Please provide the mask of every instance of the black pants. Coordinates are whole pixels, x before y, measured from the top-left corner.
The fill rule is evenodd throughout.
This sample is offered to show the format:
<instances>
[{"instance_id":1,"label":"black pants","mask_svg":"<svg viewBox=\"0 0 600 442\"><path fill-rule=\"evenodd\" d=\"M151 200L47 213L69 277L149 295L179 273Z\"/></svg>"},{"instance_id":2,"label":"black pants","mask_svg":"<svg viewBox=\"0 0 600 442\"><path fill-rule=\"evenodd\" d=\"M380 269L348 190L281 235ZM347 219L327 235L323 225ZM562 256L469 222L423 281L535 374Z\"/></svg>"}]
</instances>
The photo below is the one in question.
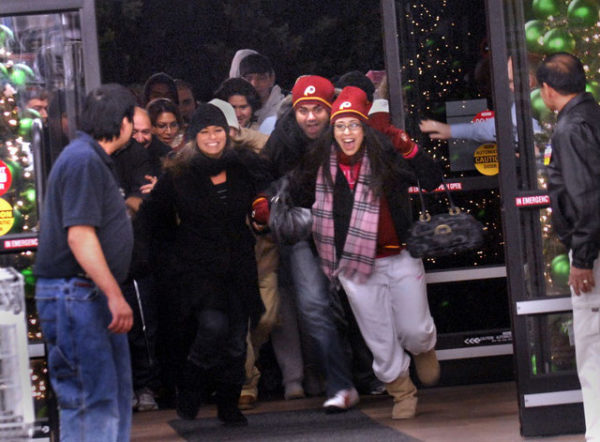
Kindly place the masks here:
<instances>
[{"instance_id":1,"label":"black pants","mask_svg":"<svg viewBox=\"0 0 600 442\"><path fill-rule=\"evenodd\" d=\"M154 391L160 387L159 374L159 366L156 355L156 348L158 325L158 296L153 275L149 275L136 280L138 288L137 295L133 279L129 278L121 286L123 294L133 311L134 319L132 328L128 334L128 338L131 358L133 385L135 391L147 387ZM143 311L140 311L140 303Z\"/></svg>"},{"instance_id":2,"label":"black pants","mask_svg":"<svg viewBox=\"0 0 600 442\"><path fill-rule=\"evenodd\" d=\"M171 318L171 327L176 342L183 344L174 348L176 353L174 357L175 367L178 373L177 380L177 388L187 388L190 378L189 374L182 373L180 368L192 365L197 368L198 377L202 378L201 383L220 384L229 384L242 386L245 380L246 338L248 327L248 313L241 299L232 293L228 301L226 310L186 302L184 298L179 310L179 314Z\"/></svg>"}]
</instances>

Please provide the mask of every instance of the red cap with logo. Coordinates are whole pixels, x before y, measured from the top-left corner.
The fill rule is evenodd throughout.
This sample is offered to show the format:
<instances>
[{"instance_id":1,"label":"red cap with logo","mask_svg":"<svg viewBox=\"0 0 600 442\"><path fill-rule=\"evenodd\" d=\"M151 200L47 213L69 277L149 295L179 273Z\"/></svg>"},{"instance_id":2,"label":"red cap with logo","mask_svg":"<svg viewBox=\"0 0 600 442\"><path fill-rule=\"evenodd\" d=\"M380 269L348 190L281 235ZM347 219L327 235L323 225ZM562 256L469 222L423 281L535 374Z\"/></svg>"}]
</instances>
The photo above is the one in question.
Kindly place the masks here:
<instances>
[{"instance_id":1,"label":"red cap with logo","mask_svg":"<svg viewBox=\"0 0 600 442\"><path fill-rule=\"evenodd\" d=\"M333 100L334 92L334 86L329 80L323 77L314 75L308 75L306 76L302 76L297 79L292 91L293 107L295 108L301 103L307 103L322 104L331 109L331 104Z\"/></svg>"},{"instance_id":2,"label":"red cap with logo","mask_svg":"<svg viewBox=\"0 0 600 442\"><path fill-rule=\"evenodd\" d=\"M353 86L346 86L340 93L332 105L332 111L330 119L332 123L337 119L343 117L355 117L362 121L368 121L368 113L371 103L368 101L366 93L361 89Z\"/></svg>"}]
</instances>

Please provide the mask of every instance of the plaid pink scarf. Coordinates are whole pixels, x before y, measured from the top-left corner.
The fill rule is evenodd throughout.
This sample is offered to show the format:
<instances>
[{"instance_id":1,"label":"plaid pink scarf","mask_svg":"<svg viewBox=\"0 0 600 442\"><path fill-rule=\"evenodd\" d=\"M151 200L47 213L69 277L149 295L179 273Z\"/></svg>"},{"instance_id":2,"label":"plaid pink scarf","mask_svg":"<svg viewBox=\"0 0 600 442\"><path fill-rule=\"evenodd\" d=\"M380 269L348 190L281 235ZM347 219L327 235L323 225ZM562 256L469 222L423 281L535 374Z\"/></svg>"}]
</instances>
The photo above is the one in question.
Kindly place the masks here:
<instances>
[{"instance_id":1,"label":"plaid pink scarf","mask_svg":"<svg viewBox=\"0 0 600 442\"><path fill-rule=\"evenodd\" d=\"M373 193L369 186L371 179L371 170L366 150L362 162L354 193L354 200L349 227L344 247L339 263L336 262L336 254L334 237L333 198L333 186L329 186L325 180L323 166L318 169L316 185L315 201L312 207L313 223L312 231L314 240L321 259L321 265L328 278L332 280L341 272L348 277L358 276L359 281L363 282L367 280L372 271L376 253L380 201ZM334 184L337 173L338 163L336 150L332 145L330 159L330 169Z\"/></svg>"}]
</instances>

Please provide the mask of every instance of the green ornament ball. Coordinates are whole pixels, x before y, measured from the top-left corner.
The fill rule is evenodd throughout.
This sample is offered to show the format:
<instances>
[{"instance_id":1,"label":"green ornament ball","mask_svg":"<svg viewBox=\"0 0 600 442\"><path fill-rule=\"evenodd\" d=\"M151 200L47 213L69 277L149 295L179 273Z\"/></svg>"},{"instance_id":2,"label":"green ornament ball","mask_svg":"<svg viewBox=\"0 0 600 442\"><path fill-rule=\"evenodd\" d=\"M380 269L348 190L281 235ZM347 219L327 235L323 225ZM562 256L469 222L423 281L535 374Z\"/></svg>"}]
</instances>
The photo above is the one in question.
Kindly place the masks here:
<instances>
[{"instance_id":1,"label":"green ornament ball","mask_svg":"<svg viewBox=\"0 0 600 442\"><path fill-rule=\"evenodd\" d=\"M34 203L36 202L36 192L34 188L30 187L23 191L22 194L23 199L27 201L27 202Z\"/></svg>"},{"instance_id":2,"label":"green ornament ball","mask_svg":"<svg viewBox=\"0 0 600 442\"><path fill-rule=\"evenodd\" d=\"M19 206L19 210L24 214L29 214L35 209L36 205L36 194L34 188L28 188L19 194L23 204Z\"/></svg>"},{"instance_id":3,"label":"green ornament ball","mask_svg":"<svg viewBox=\"0 0 600 442\"><path fill-rule=\"evenodd\" d=\"M542 121L548 120L552 113L546 106L541 96L541 89L537 88L532 91L530 95L530 101L533 115L537 120Z\"/></svg>"},{"instance_id":4,"label":"green ornament ball","mask_svg":"<svg viewBox=\"0 0 600 442\"><path fill-rule=\"evenodd\" d=\"M22 172L22 167L18 162L9 160L4 161L11 173L13 185L21 178Z\"/></svg>"},{"instance_id":5,"label":"green ornament ball","mask_svg":"<svg viewBox=\"0 0 600 442\"><path fill-rule=\"evenodd\" d=\"M24 223L24 219L23 215L19 209L15 208L13 208L13 213L14 221L13 225L9 231L8 233L21 233Z\"/></svg>"},{"instance_id":6,"label":"green ornament ball","mask_svg":"<svg viewBox=\"0 0 600 442\"><path fill-rule=\"evenodd\" d=\"M558 16L564 8L564 2L560 0L533 0L532 7L532 11L535 17L541 20L544 20L551 16Z\"/></svg>"},{"instance_id":7,"label":"green ornament ball","mask_svg":"<svg viewBox=\"0 0 600 442\"><path fill-rule=\"evenodd\" d=\"M549 54L560 52L567 52L571 53L575 51L576 42L572 34L564 29L552 29L546 33L543 38L543 43L544 51Z\"/></svg>"},{"instance_id":8,"label":"green ornament ball","mask_svg":"<svg viewBox=\"0 0 600 442\"><path fill-rule=\"evenodd\" d=\"M542 42L546 29L545 23L541 20L530 20L525 25L525 36L527 49L532 52L538 53L543 51L543 46Z\"/></svg>"},{"instance_id":9,"label":"green ornament ball","mask_svg":"<svg viewBox=\"0 0 600 442\"><path fill-rule=\"evenodd\" d=\"M14 84L16 86L21 87L25 85L27 80L27 76L26 72L20 69L14 69L14 66L13 69L9 76L10 82Z\"/></svg>"},{"instance_id":10,"label":"green ornament ball","mask_svg":"<svg viewBox=\"0 0 600 442\"><path fill-rule=\"evenodd\" d=\"M586 92L587 92L591 93L596 101L600 101L600 83L597 82L599 81L592 80L587 82L586 87Z\"/></svg>"},{"instance_id":11,"label":"green ornament ball","mask_svg":"<svg viewBox=\"0 0 600 442\"><path fill-rule=\"evenodd\" d=\"M31 286L35 286L36 281L36 277L34 276L33 271L31 267L27 267L21 271L22 276L23 274L25 284Z\"/></svg>"},{"instance_id":12,"label":"green ornament ball","mask_svg":"<svg viewBox=\"0 0 600 442\"><path fill-rule=\"evenodd\" d=\"M589 0L573 0L568 7L567 13L568 21L571 26L589 27L595 25L599 19L599 8L595 1Z\"/></svg>"},{"instance_id":13,"label":"green ornament ball","mask_svg":"<svg viewBox=\"0 0 600 442\"><path fill-rule=\"evenodd\" d=\"M33 119L31 118L25 117L27 118L21 118L19 122L19 126L18 131L19 135L23 136L27 136L30 134L33 124Z\"/></svg>"},{"instance_id":14,"label":"green ornament ball","mask_svg":"<svg viewBox=\"0 0 600 442\"><path fill-rule=\"evenodd\" d=\"M426 48L430 48L434 46L435 46L436 41L432 38L429 38L425 40L424 45Z\"/></svg>"},{"instance_id":15,"label":"green ornament ball","mask_svg":"<svg viewBox=\"0 0 600 442\"><path fill-rule=\"evenodd\" d=\"M9 77L9 73L7 68L4 64L0 63L0 78L2 78L3 77L8 79Z\"/></svg>"},{"instance_id":16,"label":"green ornament ball","mask_svg":"<svg viewBox=\"0 0 600 442\"><path fill-rule=\"evenodd\" d=\"M2 46L9 43L13 40L14 40L14 35L11 29L4 25L0 24L0 46Z\"/></svg>"},{"instance_id":17,"label":"green ornament ball","mask_svg":"<svg viewBox=\"0 0 600 442\"><path fill-rule=\"evenodd\" d=\"M551 261L550 270L551 276L553 281L558 284L566 286L568 284L568 280L570 272L570 264L568 256L566 254L562 254L557 256Z\"/></svg>"}]
</instances>

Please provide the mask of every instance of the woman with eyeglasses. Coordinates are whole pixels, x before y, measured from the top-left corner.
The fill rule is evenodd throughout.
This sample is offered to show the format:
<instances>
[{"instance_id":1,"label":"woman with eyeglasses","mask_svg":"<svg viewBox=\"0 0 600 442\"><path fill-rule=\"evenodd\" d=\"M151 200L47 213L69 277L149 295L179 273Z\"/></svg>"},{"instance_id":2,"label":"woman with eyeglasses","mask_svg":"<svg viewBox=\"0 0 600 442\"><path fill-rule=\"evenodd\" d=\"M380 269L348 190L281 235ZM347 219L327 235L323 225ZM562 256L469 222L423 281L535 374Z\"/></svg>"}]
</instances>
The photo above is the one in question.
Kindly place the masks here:
<instances>
[{"instance_id":1,"label":"woman with eyeglasses","mask_svg":"<svg viewBox=\"0 0 600 442\"><path fill-rule=\"evenodd\" d=\"M436 328L428 307L424 268L421 259L413 258L403 246L403 241L412 223L408 187L417 183L417 177L423 189L435 189L441 182L441 170L430 156L418 148L403 131L396 130L403 140L392 145L389 138L371 127L368 115L370 104L364 91L356 87L345 87L332 106L329 128L290 176L290 194L295 205L312 208L313 221L312 232L323 270L331 282L332 293L344 289L362 334L373 355L373 371L386 386L388 392L394 399L392 419L406 419L415 416L417 403L416 388L409 377L410 353L414 357L417 374L423 384L432 385L439 379L439 364L435 354Z\"/></svg>"},{"instance_id":2,"label":"woman with eyeglasses","mask_svg":"<svg viewBox=\"0 0 600 442\"><path fill-rule=\"evenodd\" d=\"M182 120L179 111L178 106L169 99L165 98L158 98L149 102L146 108L151 121L152 128L152 132L159 140L177 150L181 146L183 141Z\"/></svg>"}]
</instances>

